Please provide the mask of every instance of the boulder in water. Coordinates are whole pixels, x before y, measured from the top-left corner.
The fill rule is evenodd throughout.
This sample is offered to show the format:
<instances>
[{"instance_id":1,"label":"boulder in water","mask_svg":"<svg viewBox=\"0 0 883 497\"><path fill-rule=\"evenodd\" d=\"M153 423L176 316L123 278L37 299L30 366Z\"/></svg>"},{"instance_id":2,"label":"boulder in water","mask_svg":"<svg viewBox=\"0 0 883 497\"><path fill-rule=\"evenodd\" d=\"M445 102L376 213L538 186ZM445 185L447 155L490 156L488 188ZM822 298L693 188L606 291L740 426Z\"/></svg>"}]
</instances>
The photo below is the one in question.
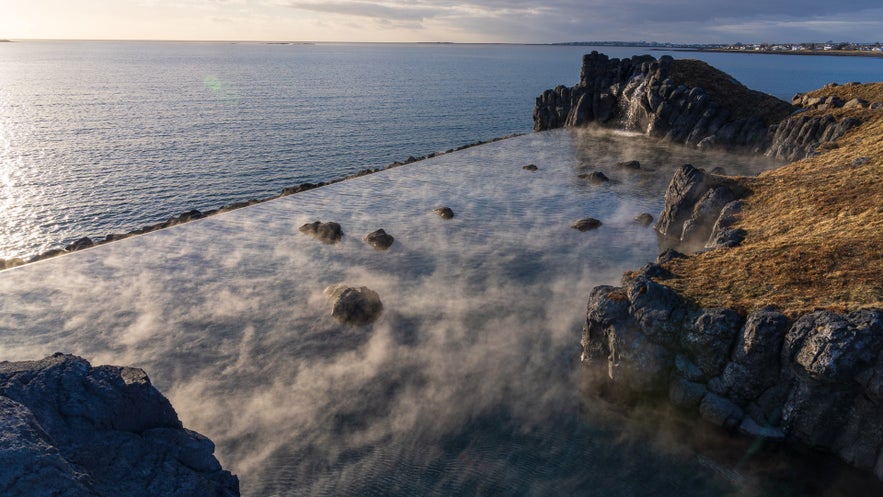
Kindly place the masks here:
<instances>
[{"instance_id":1,"label":"boulder in water","mask_svg":"<svg viewBox=\"0 0 883 497\"><path fill-rule=\"evenodd\" d=\"M448 220L453 218L454 214L452 210L448 207L441 207L433 210L433 212L444 219Z\"/></svg>"},{"instance_id":2,"label":"boulder in water","mask_svg":"<svg viewBox=\"0 0 883 497\"><path fill-rule=\"evenodd\" d=\"M602 221L592 218L587 218L576 221L571 227L580 231L586 231L598 228L602 225Z\"/></svg>"},{"instance_id":3,"label":"boulder in water","mask_svg":"<svg viewBox=\"0 0 883 497\"><path fill-rule=\"evenodd\" d=\"M340 322L344 324L360 326L372 323L380 316L383 310L383 306L378 294L374 291L366 287L354 287L343 285L326 287L325 292L332 300L332 310L331 315Z\"/></svg>"},{"instance_id":4,"label":"boulder in water","mask_svg":"<svg viewBox=\"0 0 883 497\"><path fill-rule=\"evenodd\" d=\"M325 222L315 221L315 222L305 224L299 227L299 231L313 237L326 244L334 244L340 241L343 235L341 227L337 222Z\"/></svg>"},{"instance_id":5,"label":"boulder in water","mask_svg":"<svg viewBox=\"0 0 883 497\"><path fill-rule=\"evenodd\" d=\"M383 229L379 229L367 235L364 240L367 243L376 249L382 251L386 250L394 243L394 237L385 232Z\"/></svg>"}]
</instances>

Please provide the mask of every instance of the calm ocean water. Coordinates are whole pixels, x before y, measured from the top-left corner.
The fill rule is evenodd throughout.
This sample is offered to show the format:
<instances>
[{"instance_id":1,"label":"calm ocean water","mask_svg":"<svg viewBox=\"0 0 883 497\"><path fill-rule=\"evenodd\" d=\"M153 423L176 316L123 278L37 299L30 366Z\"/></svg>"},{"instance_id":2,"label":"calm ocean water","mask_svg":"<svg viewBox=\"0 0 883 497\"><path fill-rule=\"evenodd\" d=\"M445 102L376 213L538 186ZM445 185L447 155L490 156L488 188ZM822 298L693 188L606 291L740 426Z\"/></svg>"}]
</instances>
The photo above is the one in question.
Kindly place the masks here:
<instances>
[{"instance_id":1,"label":"calm ocean water","mask_svg":"<svg viewBox=\"0 0 883 497\"><path fill-rule=\"evenodd\" d=\"M238 201L269 196L286 186L341 177L362 169L517 132L530 132L533 100L545 88L577 82L581 57L590 47L466 45L394 45L348 44L292 45L245 43L89 42L19 42L0 45L0 258L25 257L66 244L80 237L128 231L192 209L207 210ZM726 71L749 86L784 98L831 82L883 80L883 60L862 58L759 56L736 54L674 53L676 57L699 57ZM641 53L638 49L605 47L600 50L619 58Z\"/></svg>"}]
</instances>

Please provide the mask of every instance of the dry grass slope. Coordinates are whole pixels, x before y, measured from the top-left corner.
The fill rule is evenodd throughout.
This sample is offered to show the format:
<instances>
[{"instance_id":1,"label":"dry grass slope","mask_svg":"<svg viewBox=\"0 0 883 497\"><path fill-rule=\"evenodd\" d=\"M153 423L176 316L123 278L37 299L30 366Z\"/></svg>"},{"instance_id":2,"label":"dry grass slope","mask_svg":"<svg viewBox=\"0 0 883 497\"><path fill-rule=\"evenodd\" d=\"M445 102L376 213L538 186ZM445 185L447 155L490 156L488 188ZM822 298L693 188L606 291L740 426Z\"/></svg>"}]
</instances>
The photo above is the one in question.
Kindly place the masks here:
<instances>
[{"instance_id":1,"label":"dry grass slope","mask_svg":"<svg viewBox=\"0 0 883 497\"><path fill-rule=\"evenodd\" d=\"M836 117L858 117L863 123L816 156L792 163L754 178L739 178L740 182L752 191L738 224L749 232L741 247L708 252L686 259L673 261L666 266L678 277L663 282L703 307L730 307L744 313L769 304L792 316L818 309L846 311L869 307L883 308L883 110L854 109L835 113ZM872 102L883 102L883 83L836 87L813 92L813 96L837 95L845 101L857 97Z\"/></svg>"}]
</instances>

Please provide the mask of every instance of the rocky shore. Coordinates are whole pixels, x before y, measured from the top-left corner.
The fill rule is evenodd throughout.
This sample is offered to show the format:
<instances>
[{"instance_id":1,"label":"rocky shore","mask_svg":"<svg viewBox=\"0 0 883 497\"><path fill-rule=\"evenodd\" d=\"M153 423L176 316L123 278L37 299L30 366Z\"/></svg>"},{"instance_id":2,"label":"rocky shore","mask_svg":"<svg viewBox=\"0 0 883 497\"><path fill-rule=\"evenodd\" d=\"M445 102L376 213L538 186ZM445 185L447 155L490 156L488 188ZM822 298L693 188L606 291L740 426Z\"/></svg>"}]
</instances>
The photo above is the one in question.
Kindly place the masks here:
<instances>
[{"instance_id":1,"label":"rocky shore","mask_svg":"<svg viewBox=\"0 0 883 497\"><path fill-rule=\"evenodd\" d=\"M738 149L798 162L752 179L712 174L691 165L680 167L667 189L664 208L655 226L663 252L656 262L624 275L620 287L600 286L590 292L581 344L584 365L603 370L606 385L627 396L659 396L717 426L760 440L796 444L836 455L848 464L883 478L883 288L878 277L883 273L883 193L878 184L883 165L883 84L833 84L816 92L795 96L790 104L744 88L732 78L700 62L643 56L619 61L594 52L584 57L580 83L572 88L560 86L538 96L534 116L536 130L593 124L625 128L690 146Z\"/></svg>"},{"instance_id":2,"label":"rocky shore","mask_svg":"<svg viewBox=\"0 0 883 497\"><path fill-rule=\"evenodd\" d=\"M72 355L56 354L42 360L21 362L0 362L0 423L4 428L0 434L0 496L96 496L181 496L231 497L239 495L238 478L222 468L214 454L214 444L207 438L183 427L169 401L153 387L144 371L134 368L110 366L93 367L84 359Z\"/></svg>"}]
</instances>

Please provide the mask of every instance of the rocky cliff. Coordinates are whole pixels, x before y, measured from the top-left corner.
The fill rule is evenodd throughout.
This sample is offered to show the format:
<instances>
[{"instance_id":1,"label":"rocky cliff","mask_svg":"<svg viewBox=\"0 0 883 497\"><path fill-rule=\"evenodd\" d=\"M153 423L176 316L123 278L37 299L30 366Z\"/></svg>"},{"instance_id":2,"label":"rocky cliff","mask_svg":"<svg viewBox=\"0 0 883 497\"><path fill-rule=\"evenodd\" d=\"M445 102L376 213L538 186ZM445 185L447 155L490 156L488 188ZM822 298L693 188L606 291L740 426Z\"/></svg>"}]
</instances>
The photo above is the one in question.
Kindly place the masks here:
<instances>
[{"instance_id":1,"label":"rocky cliff","mask_svg":"<svg viewBox=\"0 0 883 497\"><path fill-rule=\"evenodd\" d=\"M753 178L718 176L687 164L676 172L665 194L664 207L655 226L663 252L656 262L624 275L620 286L595 287L589 298L581 345L583 364L604 370L607 383L625 394L660 396L718 426L756 438L797 444L835 454L849 464L883 478L883 294L879 276L883 270L883 193L878 184L883 165L883 83L835 85L793 98L793 107L771 102L772 112L759 110L764 98L725 82L719 71L696 64L687 70L670 58L635 57L620 61L595 53L585 56L580 85L547 91L538 100L534 114L536 129L597 123L633 129L689 145L733 145L788 160L805 159ZM718 91L728 84L734 92L728 96Z\"/></svg>"},{"instance_id":2,"label":"rocky cliff","mask_svg":"<svg viewBox=\"0 0 883 497\"><path fill-rule=\"evenodd\" d=\"M867 308L845 313L822 310L789 317L774 308L762 307L744 315L730 308L702 308L664 284L675 277L666 263L686 256L670 248L652 264L624 276L620 287L602 286L594 289L589 299L582 339L582 360L586 365L605 368L610 383L628 394L663 394L675 405L694 412L713 424L750 436L775 441L792 441L836 454L847 463L883 478L883 352L883 310ZM655 227L664 245L689 252L731 248L741 244L747 231L733 227L748 192L735 178L718 176L686 164L676 172L666 192L664 208Z\"/></svg>"},{"instance_id":3,"label":"rocky cliff","mask_svg":"<svg viewBox=\"0 0 883 497\"><path fill-rule=\"evenodd\" d=\"M665 395L676 406L695 412L713 424L750 436L775 441L790 440L831 452L857 468L873 472L883 480L883 360L883 310L862 310L844 314L827 311L812 312L793 321L773 308L762 308L744 317L732 310L721 308L698 308L689 304L669 288L652 280L664 271L655 263L624 277L620 287L600 286L591 291L582 341L582 361L605 367L611 383L629 393Z\"/></svg>"},{"instance_id":4,"label":"rocky cliff","mask_svg":"<svg viewBox=\"0 0 883 497\"><path fill-rule=\"evenodd\" d=\"M745 149L792 161L813 154L820 144L836 139L855 125L854 121L841 122L830 115L809 117L791 116L795 112L809 107L796 107L773 97L747 88L728 75L700 61L694 60L676 60L667 55L657 59L649 55L635 56L629 59L612 59L603 54L594 52L584 56L579 84L573 87L560 86L546 91L537 98L533 114L535 130L582 126L591 123L637 131L674 142L701 147L720 147ZM805 104L795 96L795 105Z\"/></svg>"},{"instance_id":5,"label":"rocky cliff","mask_svg":"<svg viewBox=\"0 0 883 497\"><path fill-rule=\"evenodd\" d=\"M239 496L238 478L223 470L215 457L213 443L198 433L184 429L169 401L153 387L144 371L132 368L109 366L92 367L85 359L69 355L57 354L39 361L0 363L0 480L0 495L29 497L50 496L205 496L226 497Z\"/></svg>"}]
</instances>

